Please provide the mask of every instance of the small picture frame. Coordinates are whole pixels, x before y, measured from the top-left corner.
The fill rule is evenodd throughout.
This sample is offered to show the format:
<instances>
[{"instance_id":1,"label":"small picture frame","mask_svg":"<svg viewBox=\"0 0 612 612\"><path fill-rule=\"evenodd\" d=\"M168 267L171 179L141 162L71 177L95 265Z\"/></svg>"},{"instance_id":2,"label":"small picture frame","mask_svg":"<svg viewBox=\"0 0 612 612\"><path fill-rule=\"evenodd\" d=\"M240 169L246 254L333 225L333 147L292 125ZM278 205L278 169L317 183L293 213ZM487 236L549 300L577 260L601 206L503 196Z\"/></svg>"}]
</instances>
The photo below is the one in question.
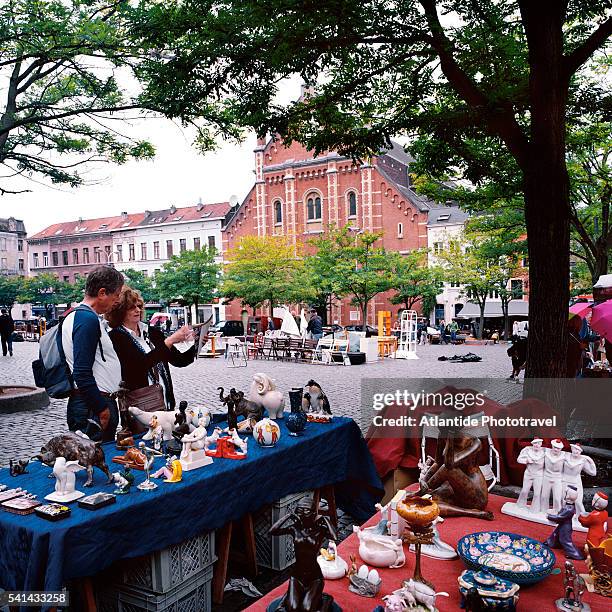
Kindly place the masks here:
<instances>
[{"instance_id":1,"label":"small picture frame","mask_svg":"<svg viewBox=\"0 0 612 612\"><path fill-rule=\"evenodd\" d=\"M34 511L36 515L50 521L56 521L67 518L71 515L71 511L69 507L58 503L39 505Z\"/></svg>"},{"instance_id":2,"label":"small picture frame","mask_svg":"<svg viewBox=\"0 0 612 612\"><path fill-rule=\"evenodd\" d=\"M77 503L79 507L90 510L96 510L109 505L116 503L116 495L110 493L98 492L79 499Z\"/></svg>"}]
</instances>

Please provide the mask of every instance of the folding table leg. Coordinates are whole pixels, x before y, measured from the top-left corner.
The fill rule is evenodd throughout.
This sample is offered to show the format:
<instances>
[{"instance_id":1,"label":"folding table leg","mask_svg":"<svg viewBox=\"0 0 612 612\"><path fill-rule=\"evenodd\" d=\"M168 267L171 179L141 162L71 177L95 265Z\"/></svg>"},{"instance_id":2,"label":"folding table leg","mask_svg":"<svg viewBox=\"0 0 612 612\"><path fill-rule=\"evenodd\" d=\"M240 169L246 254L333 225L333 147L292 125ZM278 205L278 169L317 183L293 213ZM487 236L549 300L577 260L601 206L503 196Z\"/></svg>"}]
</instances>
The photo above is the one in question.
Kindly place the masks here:
<instances>
[{"instance_id":1,"label":"folding table leg","mask_svg":"<svg viewBox=\"0 0 612 612\"><path fill-rule=\"evenodd\" d=\"M250 573L254 576L257 576L258 572L255 537L253 521L251 512L243 516L241 520L243 531L245 546L245 551L246 559Z\"/></svg>"},{"instance_id":2,"label":"folding table leg","mask_svg":"<svg viewBox=\"0 0 612 612\"><path fill-rule=\"evenodd\" d=\"M212 599L215 604L222 604L224 596L224 590L226 581L229 556L229 551L233 527L233 523L230 521L219 530L219 536L217 542L217 555L218 557L213 575L212 584Z\"/></svg>"}]
</instances>

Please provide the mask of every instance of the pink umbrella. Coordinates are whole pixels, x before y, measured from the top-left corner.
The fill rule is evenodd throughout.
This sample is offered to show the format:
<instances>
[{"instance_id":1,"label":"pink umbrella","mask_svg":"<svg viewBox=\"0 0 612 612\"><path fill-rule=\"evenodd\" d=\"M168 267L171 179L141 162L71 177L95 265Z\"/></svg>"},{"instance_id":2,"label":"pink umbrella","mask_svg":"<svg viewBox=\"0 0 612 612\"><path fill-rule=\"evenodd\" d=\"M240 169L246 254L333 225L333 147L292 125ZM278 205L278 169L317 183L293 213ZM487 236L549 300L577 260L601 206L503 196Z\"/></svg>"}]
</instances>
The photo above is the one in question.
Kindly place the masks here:
<instances>
[{"instance_id":1,"label":"pink umbrella","mask_svg":"<svg viewBox=\"0 0 612 612\"><path fill-rule=\"evenodd\" d=\"M569 308L569 312L582 318L586 315L584 313L589 310L593 303L585 302L580 302L573 305Z\"/></svg>"},{"instance_id":2,"label":"pink umbrella","mask_svg":"<svg viewBox=\"0 0 612 612\"><path fill-rule=\"evenodd\" d=\"M608 300L592 308L591 326L593 330L608 340L612 340L612 300Z\"/></svg>"}]
</instances>

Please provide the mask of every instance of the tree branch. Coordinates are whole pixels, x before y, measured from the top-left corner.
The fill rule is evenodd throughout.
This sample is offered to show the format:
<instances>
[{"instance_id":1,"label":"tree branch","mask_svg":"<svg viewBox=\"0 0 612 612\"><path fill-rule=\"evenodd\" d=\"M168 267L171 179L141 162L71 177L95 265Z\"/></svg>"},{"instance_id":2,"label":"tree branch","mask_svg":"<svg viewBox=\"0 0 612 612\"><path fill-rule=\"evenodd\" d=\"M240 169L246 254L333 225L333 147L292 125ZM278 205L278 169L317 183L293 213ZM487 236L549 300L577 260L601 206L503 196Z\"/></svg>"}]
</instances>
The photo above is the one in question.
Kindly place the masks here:
<instances>
[{"instance_id":1,"label":"tree branch","mask_svg":"<svg viewBox=\"0 0 612 612\"><path fill-rule=\"evenodd\" d=\"M572 76L592 55L597 49L601 47L612 34L612 17L609 17L605 22L601 23L597 29L579 46L567 56L563 59L565 73L568 78Z\"/></svg>"}]
</instances>

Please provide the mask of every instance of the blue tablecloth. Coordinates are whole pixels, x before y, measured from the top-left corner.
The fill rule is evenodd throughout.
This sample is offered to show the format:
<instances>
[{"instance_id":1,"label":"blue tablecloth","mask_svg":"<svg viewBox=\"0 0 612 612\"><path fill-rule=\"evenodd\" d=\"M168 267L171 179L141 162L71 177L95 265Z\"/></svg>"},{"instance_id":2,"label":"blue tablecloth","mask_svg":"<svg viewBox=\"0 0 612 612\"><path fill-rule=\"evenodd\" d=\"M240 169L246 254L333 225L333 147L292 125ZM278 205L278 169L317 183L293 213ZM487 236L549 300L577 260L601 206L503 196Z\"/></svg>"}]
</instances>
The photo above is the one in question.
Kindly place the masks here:
<instances>
[{"instance_id":1,"label":"blue tablecloth","mask_svg":"<svg viewBox=\"0 0 612 612\"><path fill-rule=\"evenodd\" d=\"M117 497L117 503L95 511L84 510L71 503L72 516L54 524L34 515L18 516L0 510L0 587L9 590L59 590L67 580L96 574L118 559L144 555L180 542L208 530L215 529L286 495L335 483L338 506L362 522L374 513L374 504L382 497L383 488L364 440L355 422L347 418L335 417L331 424L309 423L303 436L292 438L281 420L281 438L274 448L260 448L251 437L247 460L214 459L213 464L184 474L183 482L170 484L158 480L159 488L153 491L140 491L133 487L130 494ZM0 470L0 483L24 488L42 498L54 490L54 480L47 477L51 469L35 462L29 466L29 474L12 478L6 469ZM94 485L89 490L82 487L85 471L77 473L77 489L89 494L98 491L112 492L114 485L106 485L103 473L94 467ZM121 466L111 463L112 457L120 454L111 443L104 446L110 471L120 470ZM144 472L134 471L137 484L144 480ZM155 461L156 469L163 464L163 457Z\"/></svg>"}]
</instances>

